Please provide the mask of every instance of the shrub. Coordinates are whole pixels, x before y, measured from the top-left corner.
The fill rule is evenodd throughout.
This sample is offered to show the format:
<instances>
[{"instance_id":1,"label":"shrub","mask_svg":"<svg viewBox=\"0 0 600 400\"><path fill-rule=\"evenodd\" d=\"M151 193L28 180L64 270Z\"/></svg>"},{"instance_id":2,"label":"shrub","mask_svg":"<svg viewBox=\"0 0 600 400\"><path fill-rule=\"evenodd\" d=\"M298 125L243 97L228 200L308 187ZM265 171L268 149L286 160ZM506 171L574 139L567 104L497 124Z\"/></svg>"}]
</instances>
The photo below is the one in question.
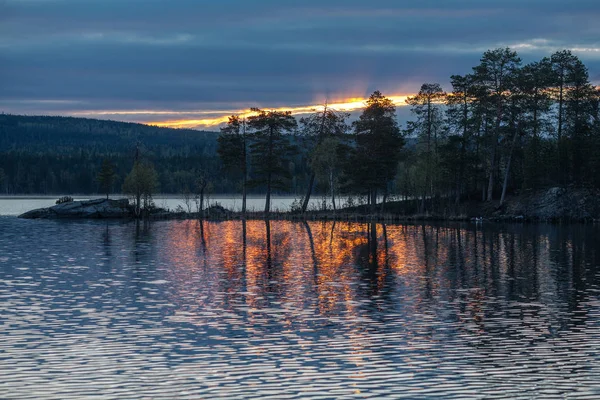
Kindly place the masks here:
<instances>
[{"instance_id":1,"label":"shrub","mask_svg":"<svg viewBox=\"0 0 600 400\"><path fill-rule=\"evenodd\" d=\"M73 202L73 198L70 196L64 196L57 199L55 204L60 204Z\"/></svg>"}]
</instances>

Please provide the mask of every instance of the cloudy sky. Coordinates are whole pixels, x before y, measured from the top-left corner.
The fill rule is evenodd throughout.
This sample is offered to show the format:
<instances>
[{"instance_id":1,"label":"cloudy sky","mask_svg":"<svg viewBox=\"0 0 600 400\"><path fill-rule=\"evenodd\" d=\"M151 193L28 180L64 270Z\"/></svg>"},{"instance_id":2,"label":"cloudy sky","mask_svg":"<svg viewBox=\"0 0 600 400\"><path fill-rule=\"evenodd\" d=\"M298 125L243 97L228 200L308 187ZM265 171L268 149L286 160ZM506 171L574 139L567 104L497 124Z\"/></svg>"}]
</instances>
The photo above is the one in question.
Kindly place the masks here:
<instances>
[{"instance_id":1,"label":"cloudy sky","mask_svg":"<svg viewBox=\"0 0 600 400\"><path fill-rule=\"evenodd\" d=\"M415 93L423 82L439 82L448 91L449 75L469 73L485 50L506 46L514 48L527 63L564 48L570 49L586 63L593 83L600 84L600 2L596 0L464 0L377 1L351 0L305 1L262 0L0 0L0 112L24 114L69 115L143 122L190 120L195 122L179 125L201 127L212 119L251 107L303 107L324 102L345 102L352 98L363 98L376 89L391 97ZM406 107L398 113L406 115Z\"/></svg>"}]
</instances>

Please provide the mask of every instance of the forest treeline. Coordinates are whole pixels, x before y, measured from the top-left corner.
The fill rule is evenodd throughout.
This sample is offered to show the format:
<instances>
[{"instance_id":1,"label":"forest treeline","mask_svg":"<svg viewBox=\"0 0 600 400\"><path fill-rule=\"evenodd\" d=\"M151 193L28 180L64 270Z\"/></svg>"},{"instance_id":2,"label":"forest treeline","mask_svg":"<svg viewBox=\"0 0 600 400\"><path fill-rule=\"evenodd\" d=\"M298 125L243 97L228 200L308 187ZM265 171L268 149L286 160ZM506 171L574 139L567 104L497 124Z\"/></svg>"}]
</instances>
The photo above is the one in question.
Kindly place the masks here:
<instances>
[{"instance_id":1,"label":"forest treeline","mask_svg":"<svg viewBox=\"0 0 600 400\"><path fill-rule=\"evenodd\" d=\"M114 165L116 173L111 192L120 192L126 174L131 170L136 149L139 145L143 154L156 166L161 190L167 193L178 193L183 189L195 169L219 169L219 161L216 151L217 133L192 130L178 130L131 123L67 117L23 116L1 114L0 119L0 194L90 194L102 192L96 178L103 161L107 158Z\"/></svg>"},{"instance_id":2,"label":"forest treeline","mask_svg":"<svg viewBox=\"0 0 600 400\"><path fill-rule=\"evenodd\" d=\"M158 180L157 191L169 194L179 194L195 187L198 175L210 176L210 190L216 193L236 193L239 188L238 183L222 170L217 150L218 132L163 128L133 123L69 117L39 116L28 116L0 114L0 194L98 194L104 192L97 177L104 160L110 161L116 172L110 188L111 193L120 193L127 174L131 171L135 154L138 150L145 159L154 165ZM307 176L298 154L298 161L292 172L296 177ZM297 187L304 187L305 183L298 180Z\"/></svg>"},{"instance_id":3,"label":"forest treeline","mask_svg":"<svg viewBox=\"0 0 600 400\"><path fill-rule=\"evenodd\" d=\"M347 115L326 107L299 121L298 133L306 144L304 148L311 176L302 207L304 212L315 179L331 193L333 206L336 193L363 194L373 209L376 204L384 205L389 194L398 194L414 203L413 212L457 212L463 200L499 201L501 206L508 193L531 191L553 186L600 187L600 90L591 84L586 66L568 50L559 51L538 61L524 65L516 52L507 47L485 52L476 66L467 74L450 76L451 90L446 93L439 83L424 83L417 95L406 99L414 117L402 131L396 121L394 104L377 91L371 95L359 119L349 124ZM221 133L218 149L224 163L241 174L243 185L261 184L285 176L283 152L276 150L278 143L292 127L291 114L256 110L254 115L245 119L233 115ZM277 121L290 118L290 126L283 126ZM248 175L247 165L255 168L255 174ZM410 138L416 146L404 146Z\"/></svg>"},{"instance_id":4,"label":"forest treeline","mask_svg":"<svg viewBox=\"0 0 600 400\"><path fill-rule=\"evenodd\" d=\"M382 204L391 196L412 199L416 211L423 212L455 209L466 200L504 201L507 194L531 191L553 186L600 187L600 90L591 84L586 66L568 50L560 51L538 61L524 64L516 52L506 47L484 52L479 64L463 75L451 75L449 91L445 91L438 82L424 83L418 93L406 100L414 118L403 127L398 124L395 105L378 90L371 95L358 119L351 122L349 114L336 111L325 104L310 115L297 119L288 112L255 109L250 117L232 115L220 133L150 127L145 125L74 118L0 115L0 192L5 193L81 193L120 192L137 152L155 168L157 182L153 187L164 193L194 193L208 189L217 193L268 193L264 211L268 211L271 192L302 194L299 210L305 210L314 191L328 195L330 207L336 207L336 197L341 194L360 195L369 205ZM106 159L114 168L115 178L104 191L97 176Z\"/></svg>"}]
</instances>

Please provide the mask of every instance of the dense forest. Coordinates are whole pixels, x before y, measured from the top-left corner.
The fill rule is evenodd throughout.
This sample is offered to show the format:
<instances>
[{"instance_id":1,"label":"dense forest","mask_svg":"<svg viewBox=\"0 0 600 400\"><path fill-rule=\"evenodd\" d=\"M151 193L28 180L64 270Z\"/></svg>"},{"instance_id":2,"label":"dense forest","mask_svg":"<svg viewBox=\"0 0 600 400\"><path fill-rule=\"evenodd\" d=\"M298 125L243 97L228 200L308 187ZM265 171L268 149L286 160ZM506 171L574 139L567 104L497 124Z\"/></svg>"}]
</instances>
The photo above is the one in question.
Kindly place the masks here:
<instances>
[{"instance_id":1,"label":"dense forest","mask_svg":"<svg viewBox=\"0 0 600 400\"><path fill-rule=\"evenodd\" d=\"M88 194L100 192L96 177L104 159L110 160L116 168L116 178L113 184L113 191L119 192L126 174L131 170L135 151L139 143L143 153L153 162L158 170L161 188L166 192L178 192L180 181L196 168L217 168L218 160L216 154L216 134L212 132L202 132L191 130L175 130L130 123L66 117L0 115L0 193L15 194L54 194L67 193Z\"/></svg>"},{"instance_id":2,"label":"dense forest","mask_svg":"<svg viewBox=\"0 0 600 400\"><path fill-rule=\"evenodd\" d=\"M114 166L116 174L111 186L111 192L120 193L125 178L131 169L136 151L153 164L158 174L158 192L178 194L193 186L199 173L210 176L211 190L218 193L232 193L238 190L237 183L232 181L227 174L222 172L220 160L216 151L218 133L190 130L161 128L139 124L100 120L67 117L27 116L0 114L0 194L93 194L102 192L97 177L104 159L110 161Z\"/></svg>"},{"instance_id":3,"label":"dense forest","mask_svg":"<svg viewBox=\"0 0 600 400\"><path fill-rule=\"evenodd\" d=\"M337 194L360 194L366 203L374 205L393 196L413 199L419 213L457 207L466 200L498 201L501 205L507 195L555 186L600 187L600 90L590 83L587 69L580 59L566 49L526 65L509 47L486 51L478 64L467 74L450 76L451 88L446 93L438 83L424 83L418 93L406 100L414 118L403 127L398 124L393 103L377 90L372 94L358 118L351 122L349 115L324 106L298 120L288 112L254 109L251 117L232 116L220 133L161 128L137 124L74 118L0 115L0 192L10 194L103 193L98 177L103 162L114 166L115 175L106 191L120 192L137 154L153 166L157 176L156 190L165 193L193 193L207 189L217 193L291 193L304 195L303 210L314 191L330 196L330 206L335 207Z\"/></svg>"},{"instance_id":4,"label":"dense forest","mask_svg":"<svg viewBox=\"0 0 600 400\"><path fill-rule=\"evenodd\" d=\"M379 92L372 94L358 120L347 125L348 115L338 113L326 107L311 116L300 120L299 135L307 139L305 149L311 175L305 201L310 196L312 184L315 178L332 193L332 206L336 192L359 194L374 208L376 204L383 204L391 193L414 202L413 212L458 212L464 200L497 201L502 206L507 194L529 192L550 187L600 187L600 90L590 83L587 69L580 59L567 50L557 52L541 60L524 65L516 52L507 47L486 51L470 73L450 76L452 90L447 94L438 83L424 83L417 95L406 99L414 117L402 131L396 122L394 104ZM256 150L252 141L265 136L275 138L281 134L271 128L257 127L257 120L265 119L264 111L245 119L233 116L221 133L219 152L227 165L246 165L248 154L250 166L280 165L270 150ZM285 117L281 113L270 112L265 118ZM405 146L410 139L415 145ZM246 169L242 181L247 182ZM276 174L278 169L272 168L271 173Z\"/></svg>"}]
</instances>

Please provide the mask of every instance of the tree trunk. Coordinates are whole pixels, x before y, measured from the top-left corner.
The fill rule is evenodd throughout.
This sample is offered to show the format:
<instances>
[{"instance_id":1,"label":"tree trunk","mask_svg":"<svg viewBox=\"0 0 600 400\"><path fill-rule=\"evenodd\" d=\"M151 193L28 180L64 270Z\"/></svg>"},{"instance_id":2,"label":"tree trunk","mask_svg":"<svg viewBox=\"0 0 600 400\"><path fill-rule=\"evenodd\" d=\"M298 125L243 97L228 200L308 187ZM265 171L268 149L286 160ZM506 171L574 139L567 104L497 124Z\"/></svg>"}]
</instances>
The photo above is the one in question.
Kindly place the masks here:
<instances>
[{"instance_id":1,"label":"tree trunk","mask_svg":"<svg viewBox=\"0 0 600 400\"><path fill-rule=\"evenodd\" d=\"M243 152L243 165L242 169L243 173L243 183L242 214L244 218L246 215L247 193L247 148L246 143L247 145L246 138L246 120L247 119L243 118L242 123ZM244 228L245 230L245 223Z\"/></svg>"},{"instance_id":2,"label":"tree trunk","mask_svg":"<svg viewBox=\"0 0 600 400\"><path fill-rule=\"evenodd\" d=\"M532 188L537 189L539 184L538 179L539 181L539 172L538 174L539 169L538 164L539 166L538 141L538 113L537 94L536 90L536 100L533 112L533 129L532 142L534 162L533 163L533 177Z\"/></svg>"},{"instance_id":3,"label":"tree trunk","mask_svg":"<svg viewBox=\"0 0 600 400\"><path fill-rule=\"evenodd\" d=\"M273 160L273 136L274 134L272 126L269 130L268 157L267 164L268 162L267 185L267 191L266 196L265 207L264 212L266 217L268 217L270 210L271 185L272 176Z\"/></svg>"},{"instance_id":4,"label":"tree trunk","mask_svg":"<svg viewBox=\"0 0 600 400\"><path fill-rule=\"evenodd\" d=\"M493 145L492 153L491 158L490 169L488 183L487 196L486 200L490 203L493 199L494 176L496 161L496 145ZM498 138L497 138L495 133L494 137L494 141L497 143Z\"/></svg>"},{"instance_id":5,"label":"tree trunk","mask_svg":"<svg viewBox=\"0 0 600 400\"><path fill-rule=\"evenodd\" d=\"M505 198L510 171L511 163L514 150L516 142L518 135L517 131L515 131L512 142L506 169L504 179L501 197L500 201L500 205L502 205L505 199Z\"/></svg>"},{"instance_id":6,"label":"tree trunk","mask_svg":"<svg viewBox=\"0 0 600 400\"><path fill-rule=\"evenodd\" d=\"M457 206L458 207L460 203L461 191L461 184L462 180L460 177L461 174L459 172L459 178L458 176L456 180L455 195L455 206Z\"/></svg>"},{"instance_id":7,"label":"tree trunk","mask_svg":"<svg viewBox=\"0 0 600 400\"><path fill-rule=\"evenodd\" d=\"M316 173L312 172L310 178L309 183L305 197L303 201L302 208L302 213L305 213L307 209L309 203L313 188L315 179L315 174Z\"/></svg>"},{"instance_id":8,"label":"tree trunk","mask_svg":"<svg viewBox=\"0 0 600 400\"><path fill-rule=\"evenodd\" d=\"M242 214L245 218L246 213L247 197L247 168L245 159L245 155L244 157L243 176L243 185L242 192L243 190L242 197ZM245 143L244 145L244 152L245 150Z\"/></svg>"},{"instance_id":9,"label":"tree trunk","mask_svg":"<svg viewBox=\"0 0 600 400\"><path fill-rule=\"evenodd\" d=\"M563 124L563 120L564 92L564 78L565 77L561 76L561 81L559 87L558 119L557 134L558 167L559 183L563 185L565 180L564 177L566 176L564 172L566 166L564 165L563 146L562 134Z\"/></svg>"},{"instance_id":10,"label":"tree trunk","mask_svg":"<svg viewBox=\"0 0 600 400\"><path fill-rule=\"evenodd\" d=\"M271 174L269 171L267 179L267 188L265 206L264 212L267 216L270 212L270 208L271 188Z\"/></svg>"},{"instance_id":11,"label":"tree trunk","mask_svg":"<svg viewBox=\"0 0 600 400\"><path fill-rule=\"evenodd\" d=\"M138 191L136 193L136 208L135 213L136 211L136 216L139 217L141 213L141 193L142 192Z\"/></svg>"},{"instance_id":12,"label":"tree trunk","mask_svg":"<svg viewBox=\"0 0 600 400\"><path fill-rule=\"evenodd\" d=\"M335 190L334 181L333 172L334 171L330 170L330 188L331 192L332 204L334 212L338 211L337 210L335 196Z\"/></svg>"},{"instance_id":13,"label":"tree trunk","mask_svg":"<svg viewBox=\"0 0 600 400\"><path fill-rule=\"evenodd\" d=\"M494 136L492 145L492 149L490 170L490 174L489 178L488 185L487 201L489 202L493 200L494 174L494 170L496 166L497 158L497 151L499 135L500 127L502 116L502 104L500 99L498 106L495 128Z\"/></svg>"},{"instance_id":14,"label":"tree trunk","mask_svg":"<svg viewBox=\"0 0 600 400\"><path fill-rule=\"evenodd\" d=\"M375 212L375 210L377 202L377 190L375 189L373 189L370 194L371 200L370 198L371 207L370 205L371 213L374 214Z\"/></svg>"},{"instance_id":15,"label":"tree trunk","mask_svg":"<svg viewBox=\"0 0 600 400\"><path fill-rule=\"evenodd\" d=\"M459 172L456 188L457 191L455 200L455 204L457 207L460 203L460 200L462 189L465 171L466 146L468 131L468 102L465 94L464 98L463 107L463 133L461 143L460 161Z\"/></svg>"},{"instance_id":16,"label":"tree trunk","mask_svg":"<svg viewBox=\"0 0 600 400\"><path fill-rule=\"evenodd\" d=\"M247 193L247 178L244 172L243 189L243 191L242 196L243 194L242 203L242 214L245 218L246 213Z\"/></svg>"},{"instance_id":17,"label":"tree trunk","mask_svg":"<svg viewBox=\"0 0 600 400\"><path fill-rule=\"evenodd\" d=\"M387 188L384 192L383 198L382 200L380 212L383 213L384 211L385 206L388 194Z\"/></svg>"}]
</instances>

